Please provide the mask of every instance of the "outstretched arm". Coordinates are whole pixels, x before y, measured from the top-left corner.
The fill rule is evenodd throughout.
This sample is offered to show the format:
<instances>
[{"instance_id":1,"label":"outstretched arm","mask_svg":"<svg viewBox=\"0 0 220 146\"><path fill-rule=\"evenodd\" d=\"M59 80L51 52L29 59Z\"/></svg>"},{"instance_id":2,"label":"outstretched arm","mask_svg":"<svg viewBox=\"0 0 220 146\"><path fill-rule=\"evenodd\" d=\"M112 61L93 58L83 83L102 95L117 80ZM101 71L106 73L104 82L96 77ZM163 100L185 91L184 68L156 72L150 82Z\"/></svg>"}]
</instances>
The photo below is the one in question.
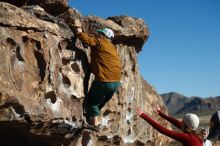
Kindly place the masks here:
<instances>
[{"instance_id":1,"label":"outstretched arm","mask_svg":"<svg viewBox=\"0 0 220 146\"><path fill-rule=\"evenodd\" d=\"M162 126L157 122L145 114L143 112L140 108L136 108L136 111L138 115L146 121L158 131L163 134L169 137L179 141L182 142L186 141L187 139L188 141L187 135L185 133L181 133L171 130L168 129Z\"/></svg>"},{"instance_id":2,"label":"outstretched arm","mask_svg":"<svg viewBox=\"0 0 220 146\"><path fill-rule=\"evenodd\" d=\"M74 21L74 25L76 33L78 37L81 41L87 45L92 46L90 47L95 47L99 45L99 40L97 38L89 36L89 34L87 33L82 32L82 25L79 19L77 19Z\"/></svg>"},{"instance_id":3,"label":"outstretched arm","mask_svg":"<svg viewBox=\"0 0 220 146\"><path fill-rule=\"evenodd\" d=\"M159 110L158 109L158 114L165 119L171 123L175 126L180 129L182 128L182 122L176 119L165 114Z\"/></svg>"},{"instance_id":4,"label":"outstretched arm","mask_svg":"<svg viewBox=\"0 0 220 146\"><path fill-rule=\"evenodd\" d=\"M154 110L155 114L156 113L171 123L175 126L180 129L182 128L182 122L178 120L163 113L158 105L157 104L157 109Z\"/></svg>"},{"instance_id":5,"label":"outstretched arm","mask_svg":"<svg viewBox=\"0 0 220 146\"><path fill-rule=\"evenodd\" d=\"M89 36L87 33L81 32L77 34L78 38L84 43L87 45L92 46L90 47L95 47L99 45L99 42L97 38Z\"/></svg>"}]
</instances>

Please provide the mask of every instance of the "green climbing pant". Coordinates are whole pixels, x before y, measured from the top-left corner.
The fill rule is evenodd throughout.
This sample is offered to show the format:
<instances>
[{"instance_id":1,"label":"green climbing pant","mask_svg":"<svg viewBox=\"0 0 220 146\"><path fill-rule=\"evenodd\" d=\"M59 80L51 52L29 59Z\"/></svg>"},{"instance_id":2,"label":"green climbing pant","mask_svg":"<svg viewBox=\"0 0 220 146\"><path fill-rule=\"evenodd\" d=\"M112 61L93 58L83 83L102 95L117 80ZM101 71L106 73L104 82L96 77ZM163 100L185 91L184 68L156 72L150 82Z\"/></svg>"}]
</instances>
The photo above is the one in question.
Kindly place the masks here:
<instances>
[{"instance_id":1,"label":"green climbing pant","mask_svg":"<svg viewBox=\"0 0 220 146\"><path fill-rule=\"evenodd\" d=\"M117 90L120 84L120 82L105 82L93 81L93 82L90 89L87 97L86 98L86 109L87 117L92 117L100 115L100 111L104 106L112 97L113 95Z\"/></svg>"}]
</instances>

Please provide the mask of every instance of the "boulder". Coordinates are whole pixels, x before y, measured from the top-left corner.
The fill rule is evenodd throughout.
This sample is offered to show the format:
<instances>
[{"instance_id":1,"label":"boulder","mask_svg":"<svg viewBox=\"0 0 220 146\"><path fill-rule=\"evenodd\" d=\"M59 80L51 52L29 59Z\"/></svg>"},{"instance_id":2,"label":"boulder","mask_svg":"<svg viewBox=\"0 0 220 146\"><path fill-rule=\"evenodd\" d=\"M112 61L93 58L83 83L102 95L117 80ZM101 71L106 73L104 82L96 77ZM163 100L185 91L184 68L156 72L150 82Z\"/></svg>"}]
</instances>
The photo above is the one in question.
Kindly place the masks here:
<instances>
[{"instance_id":1,"label":"boulder","mask_svg":"<svg viewBox=\"0 0 220 146\"><path fill-rule=\"evenodd\" d=\"M154 130L143 120L137 117L134 109L136 105L141 106L149 115L155 104L159 104L166 111L162 100L154 88L143 79L140 73L137 58L138 53L149 35L147 27L141 19L134 18L127 16L121 16L105 20L101 18L93 16L84 17L73 9L69 9L64 13L57 16L45 13L49 11L45 7L27 6L20 8L4 2L0 2L0 97L0 141L1 145L33 145L50 146L67 145L71 146L80 145L89 145L93 146L104 145L125 145L123 146L150 144L159 146L168 145L169 140ZM90 52L91 48L82 44L74 34L71 23L74 19L80 19L83 23L83 29L89 33L95 33L96 28L109 27L115 31L116 35L114 43L120 55L122 63L122 73L121 86L110 102L103 109L100 118L101 128L101 132L96 133L87 130L83 130L82 126L84 118L82 109L83 101L94 78L89 70ZM157 116L154 116L156 120L160 120L163 125L169 127L169 124ZM130 41L135 38L137 42ZM125 22L130 22L126 27Z\"/></svg>"},{"instance_id":2,"label":"boulder","mask_svg":"<svg viewBox=\"0 0 220 146\"><path fill-rule=\"evenodd\" d=\"M20 7L23 6L34 5L38 5L45 9L48 13L55 15L58 15L62 13L68 9L69 8L68 5L68 1L66 0L18 0L20 1L16 0L0 0L0 1L9 3L16 6Z\"/></svg>"}]
</instances>

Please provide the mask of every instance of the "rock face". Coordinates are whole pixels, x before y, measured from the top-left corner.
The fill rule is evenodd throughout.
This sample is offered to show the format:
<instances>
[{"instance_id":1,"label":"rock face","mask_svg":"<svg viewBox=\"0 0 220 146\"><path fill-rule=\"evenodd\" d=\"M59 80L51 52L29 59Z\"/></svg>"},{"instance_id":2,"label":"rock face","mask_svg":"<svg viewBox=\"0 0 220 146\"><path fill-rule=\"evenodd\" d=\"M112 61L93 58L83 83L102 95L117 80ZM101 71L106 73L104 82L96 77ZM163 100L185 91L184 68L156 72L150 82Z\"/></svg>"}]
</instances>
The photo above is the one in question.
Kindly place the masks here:
<instances>
[{"instance_id":1,"label":"rock face","mask_svg":"<svg viewBox=\"0 0 220 146\"><path fill-rule=\"evenodd\" d=\"M55 15L58 15L62 13L68 9L68 4L67 0L18 0L20 1L16 0L0 0L0 1L5 2L7 2L19 7L23 6L32 5L38 5L45 9L48 13Z\"/></svg>"},{"instance_id":2,"label":"rock face","mask_svg":"<svg viewBox=\"0 0 220 146\"><path fill-rule=\"evenodd\" d=\"M42 7L48 4L47 1L42 1L41 7L37 6L18 5L24 7L16 7L15 1L6 1L10 3L0 2L0 105L0 141L1 145L7 145L56 146L60 145L81 146L125 145L148 146L152 145L161 146L168 145L169 140L154 130L144 120L140 119L135 115L134 106L141 106L147 113L151 114L151 110L157 103L165 110L162 99L157 93L154 88L145 81L141 77L137 61L137 52L140 52L144 42L148 39L149 32L143 20L126 16L112 17L106 20L93 16L83 17L77 10L70 8L58 15L52 13L45 7L45 12ZM101 132L96 133L82 129L83 114L82 107L83 100L94 77L89 71L88 65L90 60L90 48L84 45L75 37L72 27L72 22L76 19L80 19L83 23L84 30L90 33L94 33L97 28L109 27L113 29L116 35L114 43L116 46L121 57L123 71L122 72L121 86L110 102L105 107L102 111L101 126ZM161 123L165 126L169 126L163 119ZM57 1L50 0L49 3L56 3ZM156 115L154 119L161 120ZM64 4L67 7L66 1L62 1Z\"/></svg>"}]
</instances>

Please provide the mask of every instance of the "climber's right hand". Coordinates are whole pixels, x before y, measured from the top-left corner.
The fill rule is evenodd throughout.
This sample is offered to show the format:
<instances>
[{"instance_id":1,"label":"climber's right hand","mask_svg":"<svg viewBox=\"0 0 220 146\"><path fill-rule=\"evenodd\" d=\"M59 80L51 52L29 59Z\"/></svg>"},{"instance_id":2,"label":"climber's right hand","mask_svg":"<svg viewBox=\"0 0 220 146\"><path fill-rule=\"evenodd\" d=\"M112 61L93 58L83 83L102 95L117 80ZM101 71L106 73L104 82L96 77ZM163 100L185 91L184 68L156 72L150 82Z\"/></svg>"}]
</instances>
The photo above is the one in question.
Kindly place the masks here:
<instances>
[{"instance_id":1,"label":"climber's right hand","mask_svg":"<svg viewBox=\"0 0 220 146\"><path fill-rule=\"evenodd\" d=\"M82 24L79 19L76 19L73 24L74 30L76 34L78 34L82 32Z\"/></svg>"},{"instance_id":2,"label":"climber's right hand","mask_svg":"<svg viewBox=\"0 0 220 146\"><path fill-rule=\"evenodd\" d=\"M82 32L82 29L80 28L76 28L75 32L77 33L77 34Z\"/></svg>"}]
</instances>

